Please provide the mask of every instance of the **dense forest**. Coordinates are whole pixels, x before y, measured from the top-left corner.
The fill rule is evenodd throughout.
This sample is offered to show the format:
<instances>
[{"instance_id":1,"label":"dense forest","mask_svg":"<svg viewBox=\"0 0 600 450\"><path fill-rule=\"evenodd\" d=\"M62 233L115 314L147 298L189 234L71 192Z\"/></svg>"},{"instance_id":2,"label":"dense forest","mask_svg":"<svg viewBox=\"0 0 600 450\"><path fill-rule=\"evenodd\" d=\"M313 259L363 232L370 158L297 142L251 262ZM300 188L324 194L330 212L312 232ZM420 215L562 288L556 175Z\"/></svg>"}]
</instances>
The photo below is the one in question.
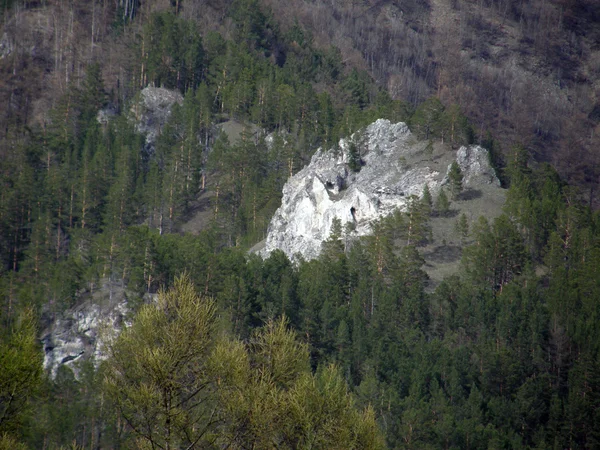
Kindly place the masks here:
<instances>
[{"instance_id":1,"label":"dense forest","mask_svg":"<svg viewBox=\"0 0 600 450\"><path fill-rule=\"evenodd\" d=\"M590 86L598 73L598 53L587 34L600 13L591 2L388 2L289 3L253 0L144 2L134 0L69 2L6 0L0 2L4 34L0 41L0 94L5 102L0 125L0 448L597 448L600 444L600 215L593 209L597 165L593 156L597 115ZM508 192L502 216L460 225L464 245L459 271L430 291L419 250L431 216L447 213L449 201L425 195L407 210L373 224L374 234L346 246L342 226L335 226L318 259L294 264L280 251L263 260L247 250L265 235L286 179L305 165L318 146L329 147L378 118L407 122L418 138L454 149L473 142L486 146ZM78 375L63 365L54 378L44 371L40 329L106 285L125 289L132 309L129 327L111 341L103 364L82 363ZM135 125L141 88L160 85L183 95L151 147ZM529 78L528 67L497 73L464 63L470 51L491 62L495 55L486 56L500 30L519 43L517 58L532 52L531 65L542 64L538 78ZM202 206L211 219L193 234L181 234L181 223ZM249 125L238 140L230 140L216 126L232 119ZM379 15L404 15L392 30ZM452 197L460 194L460 174L455 175ZM446 35L426 36L430 26ZM409 222L413 238L405 239Z\"/></svg>"}]
</instances>

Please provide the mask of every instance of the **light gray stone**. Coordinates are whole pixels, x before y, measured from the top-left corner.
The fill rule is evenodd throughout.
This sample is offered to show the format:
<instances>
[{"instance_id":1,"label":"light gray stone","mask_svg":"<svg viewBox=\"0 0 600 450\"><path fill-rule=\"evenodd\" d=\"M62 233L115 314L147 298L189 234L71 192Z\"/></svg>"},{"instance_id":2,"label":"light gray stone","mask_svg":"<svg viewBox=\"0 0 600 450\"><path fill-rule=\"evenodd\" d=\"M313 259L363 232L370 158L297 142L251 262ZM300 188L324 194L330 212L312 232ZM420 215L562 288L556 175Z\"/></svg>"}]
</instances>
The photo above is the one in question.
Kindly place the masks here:
<instances>
[{"instance_id":1,"label":"light gray stone","mask_svg":"<svg viewBox=\"0 0 600 450\"><path fill-rule=\"evenodd\" d=\"M168 120L175 104L183 105L183 97L179 91L150 86L143 89L140 93L140 98L138 102L134 102L130 111L132 120L135 120L136 131L144 135L146 139L146 151L152 153L157 139Z\"/></svg>"},{"instance_id":2,"label":"light gray stone","mask_svg":"<svg viewBox=\"0 0 600 450\"><path fill-rule=\"evenodd\" d=\"M341 139L337 149L317 150L309 164L288 180L283 189L282 204L271 220L265 244L259 252L265 258L275 249L283 250L293 261L299 255L308 260L315 258L319 255L322 243L329 236L333 219L338 217L343 225L350 222L352 230L350 238L370 234L372 222L397 210L405 211L410 196L421 196L426 184L435 197L447 180L447 170L439 171L432 160L424 157L424 144L415 140L405 123L393 124L387 120L380 119L370 125L363 132L351 136L362 156L363 166L359 172L352 172L348 166L349 139ZM488 160L488 152L480 146L461 147L457 154L457 160L463 172L465 187L482 182L501 186Z\"/></svg>"},{"instance_id":3,"label":"light gray stone","mask_svg":"<svg viewBox=\"0 0 600 450\"><path fill-rule=\"evenodd\" d=\"M65 365L71 368L77 378L80 370L79 361L89 361L96 366L107 357L106 345L108 341L118 335L124 326L131 326L130 317L131 311L128 296L125 290L121 287L106 281L93 295L86 294L86 298L81 304L54 317L42 334L42 342L45 350L44 363L44 368L53 379L60 365ZM148 297L147 301L153 300Z\"/></svg>"}]
</instances>

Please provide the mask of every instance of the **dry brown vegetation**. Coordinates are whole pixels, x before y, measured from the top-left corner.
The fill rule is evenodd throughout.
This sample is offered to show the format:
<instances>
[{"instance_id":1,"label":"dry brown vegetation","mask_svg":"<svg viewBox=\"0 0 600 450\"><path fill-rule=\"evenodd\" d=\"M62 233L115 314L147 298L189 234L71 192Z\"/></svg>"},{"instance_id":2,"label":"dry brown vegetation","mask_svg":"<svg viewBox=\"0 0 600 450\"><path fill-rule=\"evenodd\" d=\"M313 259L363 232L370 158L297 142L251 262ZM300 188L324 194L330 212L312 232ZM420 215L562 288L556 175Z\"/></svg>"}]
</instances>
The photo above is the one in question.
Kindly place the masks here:
<instances>
[{"instance_id":1,"label":"dry brown vegetation","mask_svg":"<svg viewBox=\"0 0 600 450\"><path fill-rule=\"evenodd\" d=\"M591 195L598 176L598 148L600 49L600 4L591 0L545 0L522 2L495 0L368 1L364 2L292 0L288 2L267 0L285 27L296 18L313 33L315 42L320 45L336 45L341 49L344 59L366 69L394 96L416 104L431 95L438 95L445 104L459 103L476 127L479 139L484 139L489 130L502 144L505 150L518 142L529 148L538 160L552 161L570 181L586 187Z\"/></svg>"},{"instance_id":2,"label":"dry brown vegetation","mask_svg":"<svg viewBox=\"0 0 600 450\"><path fill-rule=\"evenodd\" d=\"M459 103L475 126L478 140L485 139L489 131L501 143L506 153L514 143L522 143L540 160L551 161L568 180L585 188L591 199L599 171L600 76L600 5L594 0L425 0L263 0L262 4L271 10L283 33L297 22L311 34L314 46L323 48L338 47L346 67L365 69L395 97L416 105L433 94L439 96L445 104ZM2 17L0 33L0 100L5 107L0 112L1 134L6 136L11 126L45 122L47 111L72 82L79 83L89 62L102 61L105 83L114 101L130 97L140 85L136 64L137 50L132 44L146 17L155 10L176 9L183 18L196 20L202 33L214 29L231 38L232 23L227 14L234 0L151 0L140 2L133 0L62 0L28 1L18 0ZM123 17L132 14L134 7L135 19L123 27Z\"/></svg>"}]
</instances>

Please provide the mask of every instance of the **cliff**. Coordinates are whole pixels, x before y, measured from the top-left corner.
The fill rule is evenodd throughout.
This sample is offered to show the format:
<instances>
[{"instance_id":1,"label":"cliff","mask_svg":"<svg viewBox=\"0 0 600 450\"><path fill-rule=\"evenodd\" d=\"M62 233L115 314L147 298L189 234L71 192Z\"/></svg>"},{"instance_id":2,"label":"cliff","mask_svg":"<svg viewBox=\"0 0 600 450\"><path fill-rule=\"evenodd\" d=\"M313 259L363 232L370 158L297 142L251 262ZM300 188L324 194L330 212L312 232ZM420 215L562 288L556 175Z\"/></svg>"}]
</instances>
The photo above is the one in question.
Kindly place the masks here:
<instances>
[{"instance_id":1,"label":"cliff","mask_svg":"<svg viewBox=\"0 0 600 450\"><path fill-rule=\"evenodd\" d=\"M467 191L478 192L471 197L480 198L482 187L492 192L501 190L499 181L489 163L488 152L480 146L461 147L456 153L442 145L435 147L431 144L417 141L404 122L393 124L389 121L380 119L348 139L342 139L337 147L327 150L319 149L312 158L310 164L289 179L283 190L282 204L271 220L265 245L259 254L266 256L275 249L280 249L294 260L299 255L306 259L313 259L319 255L322 241L328 238L334 217L340 219L343 225L350 223L351 238L370 234L372 222L397 210L404 211L411 196L421 196L426 184L435 198L443 186L448 183L448 171L452 162L457 160L464 177L463 184ZM350 158L360 158L360 168L352 165Z\"/></svg>"}]
</instances>

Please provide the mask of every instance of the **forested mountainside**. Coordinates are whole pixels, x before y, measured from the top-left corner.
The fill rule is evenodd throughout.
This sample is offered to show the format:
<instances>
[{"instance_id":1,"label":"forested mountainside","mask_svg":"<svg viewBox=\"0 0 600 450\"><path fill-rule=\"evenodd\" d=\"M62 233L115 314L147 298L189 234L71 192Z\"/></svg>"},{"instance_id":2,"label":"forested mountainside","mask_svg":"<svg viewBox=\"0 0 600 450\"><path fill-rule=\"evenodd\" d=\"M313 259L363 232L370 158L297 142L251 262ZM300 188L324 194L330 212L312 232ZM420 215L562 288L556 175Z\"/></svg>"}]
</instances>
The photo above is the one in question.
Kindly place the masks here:
<instances>
[{"instance_id":1,"label":"forested mountainside","mask_svg":"<svg viewBox=\"0 0 600 450\"><path fill-rule=\"evenodd\" d=\"M0 184L0 448L594 448L600 445L600 284L600 218L593 208L597 165L594 153L598 115L598 5L593 1L280 2L251 0L215 1L2 1L0 40ZM336 220L318 258L293 262L280 250L263 259L246 250L266 236L269 220L279 205L285 181L307 164L317 147L345 153L345 171L358 173L368 161L360 138L344 149L337 145L341 137L360 136L366 126L381 118L407 122L424 159L452 159L461 145L478 144L486 147L507 191L503 211L496 219L459 214L472 199L458 164L451 164L445 188L409 197L406 209L372 222L372 234L348 241L348 231ZM102 338L104 361L65 356L54 373L43 371L44 355L54 351L43 332L61 320L82 324L83 349ZM104 307L100 300L128 305L113 326L92 332L77 317L85 305ZM458 269L432 290L425 269L440 247L451 251ZM453 222L452 242L437 242L431 228ZM220 132L236 126L243 128L240 134Z\"/></svg>"},{"instance_id":2,"label":"forested mountainside","mask_svg":"<svg viewBox=\"0 0 600 450\"><path fill-rule=\"evenodd\" d=\"M525 2L506 0L479 0L318 1L160 0L116 0L112 2L84 0L76 2L3 0L2 75L3 123L43 124L48 111L72 83L80 84L88 64L103 60L102 75L116 105L153 80L152 66L159 60L142 62L154 41L146 25L152 13L169 10L192 23L203 36L212 31L237 41L253 39L278 66L296 67L314 80L314 66L323 59L331 75L352 68L364 70L395 99L401 99L414 106L435 94L444 105L459 104L472 123L478 142L492 133L506 153L515 143L525 145L538 160L551 162L569 182L583 186L593 201L598 175L598 163L596 154L600 104L598 97L600 66L599 31L600 5L594 0L533 0ZM159 81L185 89L184 79L166 81ZM177 54L166 48L163 62ZM319 91L328 89L320 82Z\"/></svg>"}]
</instances>

